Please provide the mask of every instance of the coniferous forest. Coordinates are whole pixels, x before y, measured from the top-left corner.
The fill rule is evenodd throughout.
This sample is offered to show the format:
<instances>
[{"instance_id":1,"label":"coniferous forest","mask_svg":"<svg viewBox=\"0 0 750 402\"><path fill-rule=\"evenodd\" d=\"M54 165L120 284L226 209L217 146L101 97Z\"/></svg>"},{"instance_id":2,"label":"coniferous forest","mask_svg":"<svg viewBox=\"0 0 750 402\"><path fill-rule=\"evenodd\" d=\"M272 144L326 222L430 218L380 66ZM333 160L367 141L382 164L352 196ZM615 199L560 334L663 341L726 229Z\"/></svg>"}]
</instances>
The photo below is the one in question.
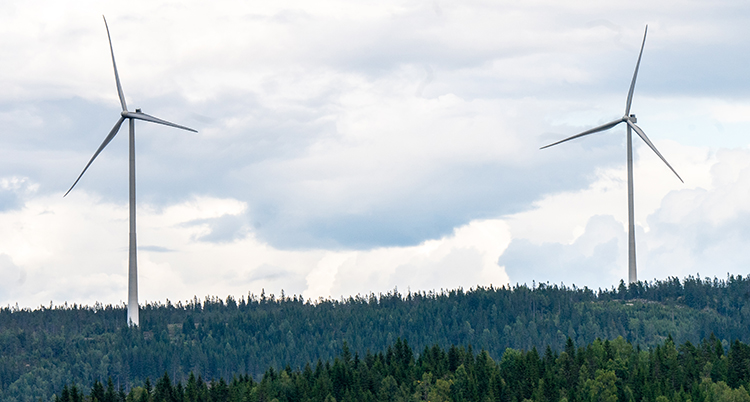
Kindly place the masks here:
<instances>
[{"instance_id":1,"label":"coniferous forest","mask_svg":"<svg viewBox=\"0 0 750 402\"><path fill-rule=\"evenodd\" d=\"M71 305L40 307L36 309L0 308L0 399L5 401L48 400L55 394L75 399L82 390L89 396L93 384L120 396L153 386L152 395L167 389L185 391L192 386L210 393L226 388L231 393L264 395L262 400L286 400L290 397L264 391L293 380L301 384L306 375L330 372L318 387L326 387L336 365L355 378L360 369L370 372L368 389L375 401L382 396L380 386L400 389L393 397L410 398L418 392L414 381L431 381L425 387L451 400L477 400L489 395L483 377L475 377L477 367L494 367L488 375L496 389L513 393L516 399L579 400L585 382L613 379L619 396L633 394L637 400L659 396L699 399L702 387L728 387L725 392L739 392L750 363L731 365L733 347L744 352L750 337L750 276L729 276L724 280L693 277L635 284L600 290L543 284L539 285L430 292L374 294L339 300L306 301L296 296L255 294L238 299L209 297L202 300L141 306L141 327L129 328L125 323L125 306L87 306ZM514 380L504 374L504 362L532 361L538 355L539 381L515 390ZM654 370L669 377L669 392L664 384L643 389L644 383L632 376L654 377ZM408 373L392 372L393 353L401 354L408 348ZM582 363L601 347L617 355L626 366L616 366L617 358ZM558 363L565 356L575 361L576 374L560 377ZM427 352L445 356L449 365L425 369ZM673 350L679 364L653 365L658 353ZM359 391L335 385L329 396L341 401ZM684 380L676 370L683 369L687 352L696 366ZM548 373L567 380L563 385L547 381L545 367L555 367ZM470 395L456 394L464 380L471 382ZM318 392L312 400L325 400L329 395ZM574 377L579 388L570 388Z\"/></svg>"},{"instance_id":2,"label":"coniferous forest","mask_svg":"<svg viewBox=\"0 0 750 402\"><path fill-rule=\"evenodd\" d=\"M499 362L494 361L485 350L475 355L472 349L453 346L446 351L439 346L425 347L417 358L408 343L399 339L383 353L367 354L362 358L357 354L352 355L345 342L341 354L331 362L318 361L314 368L308 363L301 371L286 367L279 371L269 368L258 383L247 375L237 375L228 382L222 378L208 383L190 373L185 386L181 382L173 383L167 372L152 385L150 381L129 391L117 390L109 378L106 387L97 379L87 395L76 386L64 387L57 402L84 401L122 402L129 401L179 402L308 401L373 401L456 401L541 401L658 401L750 401L747 387L750 380L750 346L735 340L726 356L720 341L713 336L696 346L689 342L676 346L671 336L662 344L645 352L619 337L612 341L598 339L586 346L577 348L569 338L564 350L558 353L547 347L542 355L534 348L526 352L507 348Z\"/></svg>"}]
</instances>

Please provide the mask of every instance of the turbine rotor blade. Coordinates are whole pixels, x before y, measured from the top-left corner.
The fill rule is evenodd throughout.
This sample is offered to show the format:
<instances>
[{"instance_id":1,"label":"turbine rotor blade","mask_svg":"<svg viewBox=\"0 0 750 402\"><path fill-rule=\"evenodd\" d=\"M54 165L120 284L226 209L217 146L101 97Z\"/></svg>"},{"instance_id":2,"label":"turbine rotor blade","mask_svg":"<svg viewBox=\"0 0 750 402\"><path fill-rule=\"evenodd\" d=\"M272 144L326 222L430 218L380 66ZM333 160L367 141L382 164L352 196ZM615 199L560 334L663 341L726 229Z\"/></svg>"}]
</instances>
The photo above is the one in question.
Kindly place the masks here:
<instances>
[{"instance_id":1,"label":"turbine rotor blade","mask_svg":"<svg viewBox=\"0 0 750 402\"><path fill-rule=\"evenodd\" d=\"M627 121L628 126L630 126L649 147L653 150L678 178L681 182L685 183L684 182L679 175L659 152L640 127L639 127L630 121Z\"/></svg>"},{"instance_id":2,"label":"turbine rotor blade","mask_svg":"<svg viewBox=\"0 0 750 402\"><path fill-rule=\"evenodd\" d=\"M124 117L142 120L164 125L185 130L198 133L193 129L183 126L166 121L141 112L137 112L133 113L131 112L122 113Z\"/></svg>"},{"instance_id":3,"label":"turbine rotor blade","mask_svg":"<svg viewBox=\"0 0 750 402\"><path fill-rule=\"evenodd\" d=\"M118 72L116 65L110 34L106 20L107 19L103 16L104 21L108 36L111 53L116 83L118 94L121 104L123 111L127 111L127 107L125 99L121 85Z\"/></svg>"},{"instance_id":4,"label":"turbine rotor blade","mask_svg":"<svg viewBox=\"0 0 750 402\"><path fill-rule=\"evenodd\" d=\"M64 197L73 189L85 172L94 160L116 135L125 119L124 115L117 122L112 129L103 142L92 157L76 180L70 188L64 195Z\"/></svg>"},{"instance_id":5,"label":"turbine rotor blade","mask_svg":"<svg viewBox=\"0 0 750 402\"><path fill-rule=\"evenodd\" d=\"M613 121L597 127L591 129L575 135L556 142L542 147L539 149L544 149L573 139L603 131L610 129L619 124L623 122L623 119L619 119L614 121Z\"/></svg>"},{"instance_id":6,"label":"turbine rotor blade","mask_svg":"<svg viewBox=\"0 0 750 402\"><path fill-rule=\"evenodd\" d=\"M643 39L642 44L636 66L630 87L626 104L625 116L628 116L630 112L635 85L643 51L645 44L646 37L648 25L646 26Z\"/></svg>"}]
</instances>

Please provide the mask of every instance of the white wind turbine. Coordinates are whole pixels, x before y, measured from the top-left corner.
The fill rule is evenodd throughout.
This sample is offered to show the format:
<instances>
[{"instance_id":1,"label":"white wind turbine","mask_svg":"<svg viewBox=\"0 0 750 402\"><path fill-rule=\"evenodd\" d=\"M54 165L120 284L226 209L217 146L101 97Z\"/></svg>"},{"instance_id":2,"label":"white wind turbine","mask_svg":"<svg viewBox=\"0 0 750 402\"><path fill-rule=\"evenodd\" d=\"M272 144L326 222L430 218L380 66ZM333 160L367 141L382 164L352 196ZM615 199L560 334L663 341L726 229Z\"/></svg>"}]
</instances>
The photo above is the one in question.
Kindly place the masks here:
<instances>
[{"instance_id":1,"label":"white wind turbine","mask_svg":"<svg viewBox=\"0 0 750 402\"><path fill-rule=\"evenodd\" d=\"M685 183L681 178L656 148L646 135L641 128L636 125L637 120L635 115L630 113L631 106L636 80L643 51L645 45L646 35L648 26L646 25L642 44L627 98L625 113L623 117L619 119L564 139L540 148L543 149L580 137L611 129L621 123L626 123L627 129L627 163L628 185L628 202L629 224L628 228L629 240L628 258L629 262L629 283L637 282L635 241L633 179L632 136L631 130L635 132L656 154L678 178L681 182Z\"/></svg>"},{"instance_id":2,"label":"white wind turbine","mask_svg":"<svg viewBox=\"0 0 750 402\"><path fill-rule=\"evenodd\" d=\"M106 20L103 16L108 36L118 94L122 109L119 119L68 191L63 195L65 196L72 190L95 159L117 134L123 122L127 119L129 123L129 221L130 225L129 248L128 293L127 316L128 324L132 326L139 326L139 318L137 270L136 223L135 218L136 214L135 193L135 120L143 120L194 132L198 132L190 128L172 123L143 113L138 109L133 112L128 111L117 69L110 34Z\"/></svg>"}]
</instances>

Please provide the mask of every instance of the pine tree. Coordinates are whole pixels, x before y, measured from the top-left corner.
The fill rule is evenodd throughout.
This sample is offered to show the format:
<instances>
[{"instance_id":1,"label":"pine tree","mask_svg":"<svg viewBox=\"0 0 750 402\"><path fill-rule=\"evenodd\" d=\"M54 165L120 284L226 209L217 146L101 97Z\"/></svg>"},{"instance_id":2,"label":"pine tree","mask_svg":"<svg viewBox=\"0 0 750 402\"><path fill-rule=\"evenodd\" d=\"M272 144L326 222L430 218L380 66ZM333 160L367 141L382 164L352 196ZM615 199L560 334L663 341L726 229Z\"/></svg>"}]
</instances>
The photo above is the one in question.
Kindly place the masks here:
<instances>
[{"instance_id":1,"label":"pine tree","mask_svg":"<svg viewBox=\"0 0 750 402\"><path fill-rule=\"evenodd\" d=\"M103 386L101 382L97 379L93 383L90 394L92 401L100 402L104 402L105 398L105 394Z\"/></svg>"}]
</instances>

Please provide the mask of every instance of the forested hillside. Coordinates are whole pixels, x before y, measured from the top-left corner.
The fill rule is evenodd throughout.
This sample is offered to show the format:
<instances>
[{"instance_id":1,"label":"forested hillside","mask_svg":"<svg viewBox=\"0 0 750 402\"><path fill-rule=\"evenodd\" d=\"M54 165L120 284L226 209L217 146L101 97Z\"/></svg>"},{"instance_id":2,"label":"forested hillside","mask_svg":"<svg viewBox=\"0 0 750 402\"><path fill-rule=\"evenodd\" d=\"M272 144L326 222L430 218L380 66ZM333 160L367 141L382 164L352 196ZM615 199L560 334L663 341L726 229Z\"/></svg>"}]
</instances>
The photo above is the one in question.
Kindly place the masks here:
<instances>
[{"instance_id":1,"label":"forested hillside","mask_svg":"<svg viewBox=\"0 0 750 402\"><path fill-rule=\"evenodd\" d=\"M712 337L695 346L689 342L677 346L671 338L647 352L619 337L610 342L598 340L577 349L570 338L560 353L547 348L541 356L535 347L529 351L507 349L499 361L493 360L485 350L475 354L471 347L425 347L418 355L400 338L384 352L361 356L351 353L345 343L342 353L331 362L307 364L301 370L269 368L258 383L246 375L235 376L229 381L218 379L208 383L191 373L186 383L174 383L166 372L153 386L149 380L143 387L134 387L128 392L117 390L110 379L106 386L96 380L87 395L77 386L65 386L59 394L59 402L95 401L104 402L289 402L300 401L323 402L414 402L421 401L444 402L510 402L514 401L555 402L628 402L643 401L666 402L750 402L747 390L750 380L750 345L734 341L727 355L719 340Z\"/></svg>"},{"instance_id":2,"label":"forested hillside","mask_svg":"<svg viewBox=\"0 0 750 402\"><path fill-rule=\"evenodd\" d=\"M254 295L239 300L210 298L183 303L152 304L142 307L140 328L128 328L125 324L125 309L121 306L61 306L31 310L8 308L0 309L0 400L28 400L50 396L66 383L91 384L95 380L105 381L109 377L127 389L168 373L173 380L185 382L190 371L205 378L230 378L241 372L258 379L269 367L298 369L321 358L325 362L338 354L346 340L353 353L384 350L398 338L405 339L418 351L427 346L473 345L474 350L486 350L491 358L499 362L506 348L525 350L549 346L555 351L563 350L569 336L576 345L590 345L596 338L614 339L619 336L645 349L661 344L670 333L678 344L687 341L697 343L714 333L726 349L733 340L750 341L750 277L730 276L725 280L689 278L637 284L599 291L546 285L447 291L438 293L392 293L354 297L344 300L305 301L298 297Z\"/></svg>"}]
</instances>

